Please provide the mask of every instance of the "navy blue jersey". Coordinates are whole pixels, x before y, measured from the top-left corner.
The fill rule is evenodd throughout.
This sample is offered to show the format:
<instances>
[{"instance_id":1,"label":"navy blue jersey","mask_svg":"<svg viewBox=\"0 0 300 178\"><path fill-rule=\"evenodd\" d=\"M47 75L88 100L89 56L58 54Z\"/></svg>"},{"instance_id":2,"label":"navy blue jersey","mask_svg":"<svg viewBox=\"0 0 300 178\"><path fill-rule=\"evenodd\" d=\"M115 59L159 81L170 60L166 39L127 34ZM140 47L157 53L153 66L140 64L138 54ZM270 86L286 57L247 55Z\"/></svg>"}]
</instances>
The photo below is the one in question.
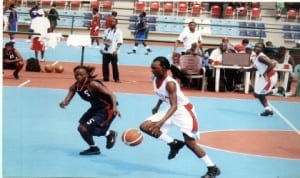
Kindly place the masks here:
<instances>
[{"instance_id":1,"label":"navy blue jersey","mask_svg":"<svg viewBox=\"0 0 300 178\"><path fill-rule=\"evenodd\" d=\"M76 90L80 97L84 100L91 103L92 108L97 108L101 109L102 108L111 109L113 105L111 98L107 95L99 92L97 91L89 91L86 87L81 90L78 87ZM95 81L99 83L105 87L101 81L94 79L88 79L90 80L89 82Z\"/></svg>"},{"instance_id":2,"label":"navy blue jersey","mask_svg":"<svg viewBox=\"0 0 300 178\"><path fill-rule=\"evenodd\" d=\"M136 30L137 28L137 33L142 33L142 34L146 33L146 30L145 25L147 22L147 21L146 17L140 17L139 22L137 25Z\"/></svg>"}]
</instances>

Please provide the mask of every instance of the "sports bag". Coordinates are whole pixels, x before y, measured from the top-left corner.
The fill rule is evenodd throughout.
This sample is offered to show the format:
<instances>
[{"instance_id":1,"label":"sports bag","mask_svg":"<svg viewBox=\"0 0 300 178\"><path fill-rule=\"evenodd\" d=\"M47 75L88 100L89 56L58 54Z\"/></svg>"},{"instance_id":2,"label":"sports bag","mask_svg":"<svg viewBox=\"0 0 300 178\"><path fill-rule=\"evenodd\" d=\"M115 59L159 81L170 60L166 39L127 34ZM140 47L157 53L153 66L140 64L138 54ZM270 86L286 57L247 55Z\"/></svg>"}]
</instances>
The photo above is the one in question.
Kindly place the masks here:
<instances>
[{"instance_id":1,"label":"sports bag","mask_svg":"<svg viewBox=\"0 0 300 178\"><path fill-rule=\"evenodd\" d=\"M32 57L28 59L27 58L26 71L39 72L41 71L41 68L38 60Z\"/></svg>"}]
</instances>

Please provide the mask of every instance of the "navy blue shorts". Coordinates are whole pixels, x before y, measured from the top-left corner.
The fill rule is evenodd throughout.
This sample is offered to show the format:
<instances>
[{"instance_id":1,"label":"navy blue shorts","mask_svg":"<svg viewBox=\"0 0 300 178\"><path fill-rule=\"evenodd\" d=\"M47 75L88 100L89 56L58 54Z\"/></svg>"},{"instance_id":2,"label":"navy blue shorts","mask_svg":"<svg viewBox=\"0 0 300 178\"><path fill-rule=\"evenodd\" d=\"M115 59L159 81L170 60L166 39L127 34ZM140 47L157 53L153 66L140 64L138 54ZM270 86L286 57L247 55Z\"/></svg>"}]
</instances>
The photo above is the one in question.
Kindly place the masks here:
<instances>
[{"instance_id":1,"label":"navy blue shorts","mask_svg":"<svg viewBox=\"0 0 300 178\"><path fill-rule=\"evenodd\" d=\"M106 110L102 108L100 109L90 108L90 109L86 111L80 119L79 122L81 124L88 130L91 135L96 136L101 136L105 135L115 117L116 116L112 114L111 110Z\"/></svg>"}]
</instances>

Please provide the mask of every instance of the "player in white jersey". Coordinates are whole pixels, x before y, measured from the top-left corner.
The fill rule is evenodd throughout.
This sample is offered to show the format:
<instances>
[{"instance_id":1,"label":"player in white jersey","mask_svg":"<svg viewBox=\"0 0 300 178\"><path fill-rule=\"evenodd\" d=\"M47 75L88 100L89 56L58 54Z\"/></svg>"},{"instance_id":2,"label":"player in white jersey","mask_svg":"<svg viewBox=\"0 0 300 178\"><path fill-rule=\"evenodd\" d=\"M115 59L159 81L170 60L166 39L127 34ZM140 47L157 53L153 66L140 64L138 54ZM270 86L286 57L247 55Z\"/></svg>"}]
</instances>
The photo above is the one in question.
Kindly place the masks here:
<instances>
[{"instance_id":1,"label":"player in white jersey","mask_svg":"<svg viewBox=\"0 0 300 178\"><path fill-rule=\"evenodd\" d=\"M186 144L189 149L199 158L205 163L208 169L207 173L201 177L204 178L214 178L220 174L219 168L213 163L209 157L201 147L197 144L196 140L199 138L197 117L193 106L190 102L188 98L182 92L179 85L176 80L167 75L170 68L170 64L167 58L160 56L153 60L151 67L152 72L154 76L153 81L154 92L158 95L159 99L156 105L152 110L153 115L148 118L140 125L140 129L144 132L153 137L161 140L167 143L170 147L170 151L167 159L173 159L177 154L182 147ZM168 130L172 126L176 126L183 133L184 141L179 140L175 139L168 135ZM160 105L164 102L169 106L166 110L158 112Z\"/></svg>"},{"instance_id":2,"label":"player in white jersey","mask_svg":"<svg viewBox=\"0 0 300 178\"><path fill-rule=\"evenodd\" d=\"M285 92L283 87L274 88L274 87L277 82L278 78L277 73L274 69L276 65L276 62L268 58L263 52L263 51L265 47L264 43L256 43L255 48L254 46L254 51L256 55L256 60L255 58L254 64L256 68L259 75L258 74L258 78L256 81L254 89L254 95L260 102L264 107L266 109L259 115L263 116L272 116L273 114L272 108L270 107L268 102L266 96L276 93L281 93L283 96Z\"/></svg>"}]
</instances>

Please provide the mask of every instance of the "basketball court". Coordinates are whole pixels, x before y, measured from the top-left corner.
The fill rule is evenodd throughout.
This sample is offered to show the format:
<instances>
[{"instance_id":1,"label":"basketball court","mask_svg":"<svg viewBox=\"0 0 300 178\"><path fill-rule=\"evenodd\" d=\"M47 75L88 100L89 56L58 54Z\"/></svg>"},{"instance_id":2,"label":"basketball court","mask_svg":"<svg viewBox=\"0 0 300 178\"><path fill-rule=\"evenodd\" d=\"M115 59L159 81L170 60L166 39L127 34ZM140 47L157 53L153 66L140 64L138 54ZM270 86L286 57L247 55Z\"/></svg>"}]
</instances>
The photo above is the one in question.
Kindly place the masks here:
<instances>
[{"instance_id":1,"label":"basketball court","mask_svg":"<svg viewBox=\"0 0 300 178\"><path fill-rule=\"evenodd\" d=\"M120 136L127 128L138 128L140 123L150 115L152 107L156 104L158 98L152 93L151 74L149 66L153 58L160 55L167 56L172 52L173 47L163 46L152 46L154 52L147 56L143 55L145 50L141 45L136 55L126 55L132 48L132 44L125 44L121 47L120 62L120 70L121 84L111 82L105 83L117 96L122 117L115 120L110 128L117 131L119 135L115 147L109 151L105 147L106 141L104 137L94 138L102 153L95 156L80 156L79 152L88 147L77 131L78 120L89 105L76 95L69 106L62 110L58 104L66 96L68 87L74 82L72 71L73 67L79 64L82 49L67 47L63 41L54 49L50 49L45 53L46 63L52 63L57 61L63 65L65 69L63 73L37 73L21 71L19 81L13 78L10 71L5 71L3 79L3 159L3 177L88 177L111 178L115 177L128 178L136 177L155 178L198 178L206 172L206 167L186 146L181 150L175 159L171 160L166 159L170 148L164 143L146 135L142 143L134 148L122 143ZM270 102L275 111L274 117L261 117L257 114L263 109L256 99L250 94L240 94L203 92L193 89L189 89L184 92L195 106L199 121L201 134L199 142L212 159L222 171L220 178L300 178L300 172L300 110L299 97L288 98L270 97ZM85 63L96 66L98 77L101 78L101 56L97 49L91 48L85 48ZM25 59L32 57L33 52L28 49L29 44L20 39L16 44L16 48L20 50ZM175 127L169 134L180 140L183 138Z\"/></svg>"}]
</instances>

